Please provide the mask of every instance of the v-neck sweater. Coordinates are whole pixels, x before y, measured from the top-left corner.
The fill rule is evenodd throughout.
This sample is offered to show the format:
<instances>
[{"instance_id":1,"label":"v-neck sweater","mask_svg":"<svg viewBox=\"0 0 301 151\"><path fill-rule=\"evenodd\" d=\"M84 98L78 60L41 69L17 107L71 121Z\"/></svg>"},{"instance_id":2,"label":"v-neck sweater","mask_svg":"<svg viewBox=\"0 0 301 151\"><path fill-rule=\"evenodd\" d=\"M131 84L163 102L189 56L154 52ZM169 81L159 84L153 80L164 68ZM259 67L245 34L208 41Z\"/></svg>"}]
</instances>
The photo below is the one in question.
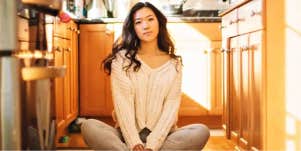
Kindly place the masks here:
<instances>
[{"instance_id":1,"label":"v-neck sweater","mask_svg":"<svg viewBox=\"0 0 301 151\"><path fill-rule=\"evenodd\" d=\"M127 72L124 67L130 64L130 60L125 57L125 51L123 50L116 54L116 58L112 61L111 80L114 109L117 121L127 145L131 149L137 144L143 144L139 137L139 133L143 128L147 128L152 131L147 138L145 147L153 149L154 151L159 150L171 129L176 124L181 97L182 69L181 64L175 59L171 59L160 66L155 68L149 66L138 57L137 58L141 63L140 69L136 72L134 71L132 66Z\"/></svg>"}]
</instances>

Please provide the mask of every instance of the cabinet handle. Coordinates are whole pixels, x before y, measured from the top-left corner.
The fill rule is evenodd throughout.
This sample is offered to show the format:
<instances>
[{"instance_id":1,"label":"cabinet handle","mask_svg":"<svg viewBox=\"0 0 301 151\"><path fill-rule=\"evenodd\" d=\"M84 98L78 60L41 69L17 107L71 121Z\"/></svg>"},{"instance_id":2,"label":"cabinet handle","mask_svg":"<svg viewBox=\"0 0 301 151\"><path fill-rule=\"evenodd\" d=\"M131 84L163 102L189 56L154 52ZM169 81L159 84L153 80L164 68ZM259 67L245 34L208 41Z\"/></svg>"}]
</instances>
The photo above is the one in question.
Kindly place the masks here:
<instances>
[{"instance_id":1,"label":"cabinet handle","mask_svg":"<svg viewBox=\"0 0 301 151\"><path fill-rule=\"evenodd\" d=\"M248 48L252 51L254 51L258 49L258 45L252 45Z\"/></svg>"},{"instance_id":2,"label":"cabinet handle","mask_svg":"<svg viewBox=\"0 0 301 151\"><path fill-rule=\"evenodd\" d=\"M105 33L107 35L111 35L113 32L109 30L106 30Z\"/></svg>"},{"instance_id":3,"label":"cabinet handle","mask_svg":"<svg viewBox=\"0 0 301 151\"><path fill-rule=\"evenodd\" d=\"M79 34L80 34L80 30L76 30L76 33Z\"/></svg>"},{"instance_id":4,"label":"cabinet handle","mask_svg":"<svg viewBox=\"0 0 301 151\"><path fill-rule=\"evenodd\" d=\"M237 21L237 23L242 22L246 21L245 20L245 18L238 18Z\"/></svg>"},{"instance_id":5,"label":"cabinet handle","mask_svg":"<svg viewBox=\"0 0 301 151\"><path fill-rule=\"evenodd\" d=\"M253 10L252 9L250 17L251 16L252 17L256 16L260 16L261 15L261 11L257 11Z\"/></svg>"},{"instance_id":6,"label":"cabinet handle","mask_svg":"<svg viewBox=\"0 0 301 151\"><path fill-rule=\"evenodd\" d=\"M71 48L64 48L65 51L70 52L71 50Z\"/></svg>"},{"instance_id":7,"label":"cabinet handle","mask_svg":"<svg viewBox=\"0 0 301 151\"><path fill-rule=\"evenodd\" d=\"M230 50L225 48L222 48L220 49L221 53L225 53L230 52Z\"/></svg>"},{"instance_id":8,"label":"cabinet handle","mask_svg":"<svg viewBox=\"0 0 301 151\"><path fill-rule=\"evenodd\" d=\"M235 47L231 48L229 49L231 50L227 51L231 53L232 52L240 51L236 49L239 49Z\"/></svg>"},{"instance_id":9,"label":"cabinet handle","mask_svg":"<svg viewBox=\"0 0 301 151\"><path fill-rule=\"evenodd\" d=\"M53 49L56 51L61 52L61 48L58 46Z\"/></svg>"},{"instance_id":10,"label":"cabinet handle","mask_svg":"<svg viewBox=\"0 0 301 151\"><path fill-rule=\"evenodd\" d=\"M239 18L237 19L232 21L232 19L229 23L229 25L230 25L241 22L245 21L245 19L243 18Z\"/></svg>"},{"instance_id":11,"label":"cabinet handle","mask_svg":"<svg viewBox=\"0 0 301 151\"><path fill-rule=\"evenodd\" d=\"M243 46L239 49L241 49L241 51L248 51L250 48L247 46Z\"/></svg>"},{"instance_id":12,"label":"cabinet handle","mask_svg":"<svg viewBox=\"0 0 301 151\"><path fill-rule=\"evenodd\" d=\"M237 23L237 20L233 20L235 21L231 20L229 23L229 25L231 25Z\"/></svg>"}]
</instances>

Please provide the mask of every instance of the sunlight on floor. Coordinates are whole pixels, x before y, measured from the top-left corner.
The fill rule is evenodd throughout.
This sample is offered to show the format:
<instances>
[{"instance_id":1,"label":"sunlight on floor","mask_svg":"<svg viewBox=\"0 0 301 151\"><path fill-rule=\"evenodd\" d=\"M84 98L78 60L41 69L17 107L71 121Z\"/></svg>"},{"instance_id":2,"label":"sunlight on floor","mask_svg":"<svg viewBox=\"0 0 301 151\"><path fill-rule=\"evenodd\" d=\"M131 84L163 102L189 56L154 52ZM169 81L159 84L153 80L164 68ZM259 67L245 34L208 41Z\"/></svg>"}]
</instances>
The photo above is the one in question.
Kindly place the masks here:
<instances>
[{"instance_id":1,"label":"sunlight on floor","mask_svg":"<svg viewBox=\"0 0 301 151\"><path fill-rule=\"evenodd\" d=\"M210 130L210 137L206 145L203 150L204 151L221 151L234 150L235 144L230 140L226 139L224 131L220 129L216 129L218 130Z\"/></svg>"},{"instance_id":2,"label":"sunlight on floor","mask_svg":"<svg viewBox=\"0 0 301 151\"><path fill-rule=\"evenodd\" d=\"M208 53L211 49L211 43L210 39L192 27L188 25L183 25L177 30L183 34L183 38L189 36L196 41L188 41L184 43L180 44L176 43L177 54L182 56L184 68L183 69L183 84L182 88L184 93L204 107L209 110L210 108L210 82L211 80L209 75L210 73L210 68L209 64L210 60ZM187 49L187 45L189 45L189 49Z\"/></svg>"}]
</instances>

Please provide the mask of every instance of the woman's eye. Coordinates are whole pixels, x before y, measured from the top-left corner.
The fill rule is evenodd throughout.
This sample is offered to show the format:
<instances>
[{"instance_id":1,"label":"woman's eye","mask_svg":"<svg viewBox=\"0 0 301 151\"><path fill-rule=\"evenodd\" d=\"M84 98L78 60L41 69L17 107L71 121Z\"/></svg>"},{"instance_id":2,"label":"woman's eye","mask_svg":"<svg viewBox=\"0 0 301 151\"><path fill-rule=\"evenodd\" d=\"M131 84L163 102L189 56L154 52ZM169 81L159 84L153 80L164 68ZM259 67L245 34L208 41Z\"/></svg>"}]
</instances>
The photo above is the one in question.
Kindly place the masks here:
<instances>
[{"instance_id":1,"label":"woman's eye","mask_svg":"<svg viewBox=\"0 0 301 151\"><path fill-rule=\"evenodd\" d=\"M150 18L147 20L152 21L154 20L154 18Z\"/></svg>"},{"instance_id":2,"label":"woman's eye","mask_svg":"<svg viewBox=\"0 0 301 151\"><path fill-rule=\"evenodd\" d=\"M134 23L136 24L136 25L141 23L141 21L138 21Z\"/></svg>"}]
</instances>

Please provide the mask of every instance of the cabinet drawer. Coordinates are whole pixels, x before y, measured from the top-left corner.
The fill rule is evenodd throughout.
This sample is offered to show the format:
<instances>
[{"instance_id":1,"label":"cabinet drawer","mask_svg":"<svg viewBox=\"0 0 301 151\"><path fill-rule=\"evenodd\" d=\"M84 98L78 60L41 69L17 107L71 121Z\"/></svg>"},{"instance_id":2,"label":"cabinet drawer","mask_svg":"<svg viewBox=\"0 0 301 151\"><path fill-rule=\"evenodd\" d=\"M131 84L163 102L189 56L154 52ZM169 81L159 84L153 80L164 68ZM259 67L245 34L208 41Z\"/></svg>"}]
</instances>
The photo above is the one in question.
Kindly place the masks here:
<instances>
[{"instance_id":1,"label":"cabinet drawer","mask_svg":"<svg viewBox=\"0 0 301 151\"><path fill-rule=\"evenodd\" d=\"M69 23L65 23L61 22L59 18L56 18L54 24L54 35L60 37L68 39L70 39L71 33L71 25Z\"/></svg>"},{"instance_id":2,"label":"cabinet drawer","mask_svg":"<svg viewBox=\"0 0 301 151\"><path fill-rule=\"evenodd\" d=\"M29 42L25 41L17 41L17 50L29 50Z\"/></svg>"},{"instance_id":3,"label":"cabinet drawer","mask_svg":"<svg viewBox=\"0 0 301 151\"><path fill-rule=\"evenodd\" d=\"M53 40L53 50L51 51L56 52L61 52L63 53L65 51L71 51L69 45L67 44L71 44L69 42L69 40L57 37L54 37Z\"/></svg>"},{"instance_id":4,"label":"cabinet drawer","mask_svg":"<svg viewBox=\"0 0 301 151\"><path fill-rule=\"evenodd\" d=\"M224 39L234 36L238 34L237 23L238 23L237 16L237 9L236 9L232 11L224 16L223 15L222 22L222 39Z\"/></svg>"},{"instance_id":5,"label":"cabinet drawer","mask_svg":"<svg viewBox=\"0 0 301 151\"><path fill-rule=\"evenodd\" d=\"M262 17L262 0L254 0L246 4L239 8L238 9L238 32L239 34L243 34L249 32L250 32L261 29L263 28Z\"/></svg>"},{"instance_id":6,"label":"cabinet drawer","mask_svg":"<svg viewBox=\"0 0 301 151\"><path fill-rule=\"evenodd\" d=\"M27 41L28 43L29 39L29 25L28 20L20 17L19 16L17 20L18 24L18 27L17 32L18 40L23 41Z\"/></svg>"}]
</instances>

